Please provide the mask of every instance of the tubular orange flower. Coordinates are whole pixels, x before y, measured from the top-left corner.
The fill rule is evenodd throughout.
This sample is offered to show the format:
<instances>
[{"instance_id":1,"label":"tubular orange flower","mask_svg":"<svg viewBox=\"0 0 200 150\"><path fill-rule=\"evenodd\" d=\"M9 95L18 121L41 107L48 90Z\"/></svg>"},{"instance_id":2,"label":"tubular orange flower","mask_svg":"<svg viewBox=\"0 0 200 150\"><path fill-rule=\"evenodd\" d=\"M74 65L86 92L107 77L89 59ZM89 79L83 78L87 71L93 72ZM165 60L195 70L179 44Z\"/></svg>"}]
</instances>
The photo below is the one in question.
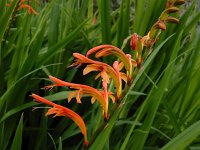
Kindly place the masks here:
<instances>
[{"instance_id":1,"label":"tubular orange flower","mask_svg":"<svg viewBox=\"0 0 200 150\"><path fill-rule=\"evenodd\" d=\"M105 81L108 85L110 82L109 78L111 77L113 79L115 87L116 87L117 93L117 99L119 99L121 95L122 91L122 79L126 81L128 79L125 79L125 75L119 72L118 68L109 66L109 65L102 62L92 60L86 57L85 56L78 53L74 53L73 55L76 59L74 65L80 65L84 63L90 65L87 65L85 69L83 71L83 75L85 75L93 71L100 71L100 73L96 76L95 80L96 79L100 76L102 77L104 83ZM123 75L123 79L122 77L121 75Z\"/></svg>"},{"instance_id":2,"label":"tubular orange flower","mask_svg":"<svg viewBox=\"0 0 200 150\"><path fill-rule=\"evenodd\" d=\"M31 6L25 3L27 1L25 0L20 0L18 3L18 8L17 9L18 11L24 8L27 8L28 9L28 13L31 14L32 13L36 15L39 15ZM6 6L10 6L11 4L10 3L12 3L12 0L9 1L11 2L6 4ZM38 3L40 2L36 1L37 4L40 4Z\"/></svg>"},{"instance_id":3,"label":"tubular orange flower","mask_svg":"<svg viewBox=\"0 0 200 150\"><path fill-rule=\"evenodd\" d=\"M83 120L78 114L71 110L67 108L60 105L54 103L46 99L35 94L30 95L38 102L43 103L54 107L50 108L46 114L46 116L50 115L55 114L54 117L59 116L63 116L67 117L71 119L77 124L81 131L84 136L84 145L88 145L87 136L87 130L85 124Z\"/></svg>"},{"instance_id":4,"label":"tubular orange flower","mask_svg":"<svg viewBox=\"0 0 200 150\"><path fill-rule=\"evenodd\" d=\"M112 45L101 45L96 47L95 47L91 49L87 52L86 57L88 57L92 54L96 52L97 52L95 56L97 58L110 55L113 54L117 56L124 65L127 71L127 78L128 82L130 82L132 77L132 59L126 55L123 51L116 47Z\"/></svg>"},{"instance_id":5,"label":"tubular orange flower","mask_svg":"<svg viewBox=\"0 0 200 150\"><path fill-rule=\"evenodd\" d=\"M69 95L68 100L69 102L71 99L71 98L76 96L77 102L80 103L81 103L81 99L82 95L88 95L92 97L91 101L94 102L96 99L99 102L102 108L103 115L105 119L108 119L108 98L109 96L112 100L113 99L112 94L107 92L107 90L104 85L103 89L104 87L104 91L102 92L101 92L94 88L86 85L72 83L66 82L52 76L49 76L49 77L55 84L48 86L46 86L47 89L50 88L57 86L65 86L69 87L73 89L74 89L78 90Z\"/></svg>"},{"instance_id":6,"label":"tubular orange flower","mask_svg":"<svg viewBox=\"0 0 200 150\"><path fill-rule=\"evenodd\" d=\"M36 15L39 15L30 5L26 4L21 4L17 10L19 11L20 10L24 8L27 8L28 9L28 13L31 14L32 13Z\"/></svg>"}]
</instances>

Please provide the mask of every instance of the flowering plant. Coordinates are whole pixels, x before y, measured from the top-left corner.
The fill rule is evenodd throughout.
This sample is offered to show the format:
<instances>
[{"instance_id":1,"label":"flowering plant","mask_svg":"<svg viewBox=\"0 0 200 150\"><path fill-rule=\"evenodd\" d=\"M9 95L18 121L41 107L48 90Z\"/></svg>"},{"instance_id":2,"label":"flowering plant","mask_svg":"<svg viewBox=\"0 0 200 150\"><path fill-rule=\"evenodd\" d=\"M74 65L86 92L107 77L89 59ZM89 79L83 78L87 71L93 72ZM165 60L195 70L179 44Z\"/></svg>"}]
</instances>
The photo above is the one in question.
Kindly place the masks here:
<instances>
[{"instance_id":1,"label":"flowering plant","mask_svg":"<svg viewBox=\"0 0 200 150\"><path fill-rule=\"evenodd\" d=\"M101 45L93 48L89 50L86 54L86 56L79 53L73 53L75 60L71 66L80 66L83 64L87 64L83 72L83 76L91 72L95 71L99 72L95 78L95 80L101 77L102 86L102 90L96 89L87 85L71 83L63 81L53 76L49 76L49 78L54 84L44 87L44 89L51 89L55 87L61 86L66 87L70 87L70 89L75 89L68 96L68 101L69 103L74 96L78 102L76 103L81 103L81 99L83 95L91 96L91 103L98 101L102 109L103 118L107 122L110 116L109 113L109 99L111 99L113 103L117 103L120 104L123 97L123 80L125 83L125 88L131 86L134 75L133 72L142 68L142 64L151 52L153 50L153 46L157 41L162 30L166 30L166 23L177 23L180 21L178 19L170 16L170 14L178 11L177 5L183 4L185 2L182 0L168 0L167 2L166 9L162 13L157 22L153 25L148 34L143 37L141 37L134 33L131 38L130 43L131 49L136 52L135 60L130 54L126 54L120 49L112 45ZM53 107L48 110L47 115L55 114L55 116L65 116L71 118L79 127L81 131L84 136L84 145L88 145L87 137L87 133L86 126L83 120L78 114L71 110L60 105L51 102L33 93L32 96L38 102L44 103ZM94 53L96 58L105 57L110 55L116 56L117 60L115 60L112 66L100 61L89 58ZM108 85L113 81L115 88L115 92L108 91Z\"/></svg>"}]
</instances>

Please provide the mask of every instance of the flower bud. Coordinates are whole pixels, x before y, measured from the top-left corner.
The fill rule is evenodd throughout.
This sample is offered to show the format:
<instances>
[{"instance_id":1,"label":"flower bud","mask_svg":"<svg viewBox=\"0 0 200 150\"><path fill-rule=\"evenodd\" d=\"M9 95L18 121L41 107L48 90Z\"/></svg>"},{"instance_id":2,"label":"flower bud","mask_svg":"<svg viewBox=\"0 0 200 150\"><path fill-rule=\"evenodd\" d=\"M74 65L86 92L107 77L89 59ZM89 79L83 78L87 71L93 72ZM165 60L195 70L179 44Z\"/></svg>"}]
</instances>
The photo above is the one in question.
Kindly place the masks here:
<instances>
[{"instance_id":1,"label":"flower bud","mask_svg":"<svg viewBox=\"0 0 200 150\"><path fill-rule=\"evenodd\" d=\"M181 5L185 3L185 0L176 0L174 4L174 6Z\"/></svg>"},{"instance_id":2,"label":"flower bud","mask_svg":"<svg viewBox=\"0 0 200 150\"><path fill-rule=\"evenodd\" d=\"M163 21L159 20L154 24L154 28L157 29L166 30L166 26Z\"/></svg>"},{"instance_id":3,"label":"flower bud","mask_svg":"<svg viewBox=\"0 0 200 150\"><path fill-rule=\"evenodd\" d=\"M138 39L138 36L135 32L132 37L130 42L131 48L132 50L136 50L137 43Z\"/></svg>"},{"instance_id":4,"label":"flower bud","mask_svg":"<svg viewBox=\"0 0 200 150\"><path fill-rule=\"evenodd\" d=\"M166 19L167 24L168 23L172 23L179 24L179 19L175 18L171 16L168 16Z\"/></svg>"},{"instance_id":5,"label":"flower bud","mask_svg":"<svg viewBox=\"0 0 200 150\"><path fill-rule=\"evenodd\" d=\"M179 8L172 6L174 7L171 7L165 10L164 12L168 14L173 13L179 11Z\"/></svg>"},{"instance_id":6,"label":"flower bud","mask_svg":"<svg viewBox=\"0 0 200 150\"><path fill-rule=\"evenodd\" d=\"M164 21L170 13L173 13L179 11L179 8L175 7L176 6L172 6L164 10L160 16L160 20Z\"/></svg>"}]
</instances>

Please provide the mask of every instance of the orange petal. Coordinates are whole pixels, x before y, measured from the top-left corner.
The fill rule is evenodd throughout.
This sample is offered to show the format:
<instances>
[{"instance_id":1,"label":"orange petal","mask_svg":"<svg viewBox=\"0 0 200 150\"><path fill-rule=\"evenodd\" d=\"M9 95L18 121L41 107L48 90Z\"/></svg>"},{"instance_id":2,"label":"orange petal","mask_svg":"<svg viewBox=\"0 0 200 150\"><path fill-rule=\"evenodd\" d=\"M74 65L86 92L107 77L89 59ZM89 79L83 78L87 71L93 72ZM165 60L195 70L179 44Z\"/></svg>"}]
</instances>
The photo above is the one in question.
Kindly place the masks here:
<instances>
[{"instance_id":1,"label":"orange petal","mask_svg":"<svg viewBox=\"0 0 200 150\"><path fill-rule=\"evenodd\" d=\"M86 57L88 57L92 54L102 49L108 48L112 48L112 45L99 45L101 46L97 46L91 49L87 52Z\"/></svg>"},{"instance_id":2,"label":"orange petal","mask_svg":"<svg viewBox=\"0 0 200 150\"><path fill-rule=\"evenodd\" d=\"M73 57L76 58L79 63L93 63L94 61L90 59L79 53L73 53Z\"/></svg>"},{"instance_id":3,"label":"orange petal","mask_svg":"<svg viewBox=\"0 0 200 150\"><path fill-rule=\"evenodd\" d=\"M71 88L80 90L81 88L82 92L81 90L81 94L91 95L90 96L97 98L96 99L100 104L102 108L102 111L105 112L105 116L107 116L108 110L108 99L105 99L104 93L103 95L101 92L94 88L86 85L72 83L66 82L52 76L49 76L50 79L54 82L60 86L67 86Z\"/></svg>"},{"instance_id":4,"label":"orange petal","mask_svg":"<svg viewBox=\"0 0 200 150\"><path fill-rule=\"evenodd\" d=\"M19 11L20 10L23 8L27 8L28 10L29 15L31 13L32 13L36 15L39 15L30 5L26 4L21 4L18 8L17 10Z\"/></svg>"},{"instance_id":5,"label":"orange petal","mask_svg":"<svg viewBox=\"0 0 200 150\"><path fill-rule=\"evenodd\" d=\"M131 60L131 64L132 62L133 67L137 67L137 62L135 60Z\"/></svg>"},{"instance_id":6,"label":"orange petal","mask_svg":"<svg viewBox=\"0 0 200 150\"><path fill-rule=\"evenodd\" d=\"M115 103L115 95L114 97L112 92L108 92L108 97L113 101L111 102Z\"/></svg>"},{"instance_id":7,"label":"orange petal","mask_svg":"<svg viewBox=\"0 0 200 150\"><path fill-rule=\"evenodd\" d=\"M68 95L68 104L70 102L72 98L76 97L77 92L75 90L74 92L70 92Z\"/></svg>"},{"instance_id":8,"label":"orange petal","mask_svg":"<svg viewBox=\"0 0 200 150\"><path fill-rule=\"evenodd\" d=\"M96 80L102 75L100 73L96 75L95 80Z\"/></svg>"},{"instance_id":9,"label":"orange petal","mask_svg":"<svg viewBox=\"0 0 200 150\"><path fill-rule=\"evenodd\" d=\"M82 95L81 97L82 94L82 90L80 90L82 89L78 90L76 97L77 103L82 103L81 100Z\"/></svg>"},{"instance_id":10,"label":"orange petal","mask_svg":"<svg viewBox=\"0 0 200 150\"><path fill-rule=\"evenodd\" d=\"M93 104L96 100L96 98L94 97L91 98L91 103Z\"/></svg>"},{"instance_id":11,"label":"orange petal","mask_svg":"<svg viewBox=\"0 0 200 150\"><path fill-rule=\"evenodd\" d=\"M106 82L108 85L110 82L110 78L106 71L104 70L102 70L100 74L104 82Z\"/></svg>"},{"instance_id":12,"label":"orange petal","mask_svg":"<svg viewBox=\"0 0 200 150\"><path fill-rule=\"evenodd\" d=\"M100 71L99 67L97 65L93 64L89 65L87 65L85 69L83 71L83 75L85 75L93 71Z\"/></svg>"},{"instance_id":13,"label":"orange petal","mask_svg":"<svg viewBox=\"0 0 200 150\"><path fill-rule=\"evenodd\" d=\"M96 58L103 57L107 56L112 54L111 50L113 49L111 48L105 48L95 54L95 56Z\"/></svg>"},{"instance_id":14,"label":"orange petal","mask_svg":"<svg viewBox=\"0 0 200 150\"><path fill-rule=\"evenodd\" d=\"M59 109L54 107L52 108L50 108L45 115L46 116L54 114L56 114L52 117L60 116L62 115L58 113L59 111Z\"/></svg>"},{"instance_id":15,"label":"orange petal","mask_svg":"<svg viewBox=\"0 0 200 150\"><path fill-rule=\"evenodd\" d=\"M121 61L118 66L118 69L119 71L123 69L124 65Z\"/></svg>"},{"instance_id":16,"label":"orange petal","mask_svg":"<svg viewBox=\"0 0 200 150\"><path fill-rule=\"evenodd\" d=\"M127 83L127 75L124 73L120 72L120 75L123 81Z\"/></svg>"},{"instance_id":17,"label":"orange petal","mask_svg":"<svg viewBox=\"0 0 200 150\"><path fill-rule=\"evenodd\" d=\"M98 58L99 57L101 57L106 56L112 54L116 56L120 59L121 62L123 62L126 69L128 73L129 78L131 78L132 74L132 66L131 62L127 59L126 55L123 51L116 47L112 45L101 45L99 46L98 46L89 50L86 55L88 57L93 53L99 51L95 56Z\"/></svg>"},{"instance_id":18,"label":"orange petal","mask_svg":"<svg viewBox=\"0 0 200 150\"><path fill-rule=\"evenodd\" d=\"M56 104L50 101L46 100L46 99L39 96L35 94L30 95L38 102L46 104L51 106L55 106Z\"/></svg>"},{"instance_id":19,"label":"orange petal","mask_svg":"<svg viewBox=\"0 0 200 150\"><path fill-rule=\"evenodd\" d=\"M62 116L69 117L71 119L77 124L81 131L84 136L84 143L88 143L87 138L87 132L85 124L83 120L78 114L71 110L67 108L62 106L49 101L46 99L35 94L32 94L32 97L37 100L36 101L47 104L48 105L53 106L53 108L49 109L49 111L45 114L48 115L55 114L54 118L56 116Z\"/></svg>"}]
</instances>

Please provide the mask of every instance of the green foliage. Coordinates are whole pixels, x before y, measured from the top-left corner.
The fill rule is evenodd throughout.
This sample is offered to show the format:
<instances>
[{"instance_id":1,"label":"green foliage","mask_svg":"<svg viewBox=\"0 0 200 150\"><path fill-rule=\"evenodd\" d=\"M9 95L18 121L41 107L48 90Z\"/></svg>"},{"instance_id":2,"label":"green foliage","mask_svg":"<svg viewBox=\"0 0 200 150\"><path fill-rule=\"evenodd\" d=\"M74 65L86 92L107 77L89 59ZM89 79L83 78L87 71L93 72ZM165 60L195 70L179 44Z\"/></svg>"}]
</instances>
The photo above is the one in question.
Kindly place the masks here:
<instances>
[{"instance_id":1,"label":"green foliage","mask_svg":"<svg viewBox=\"0 0 200 150\"><path fill-rule=\"evenodd\" d=\"M0 75L0 143L1 150L12 149L82 149L83 137L77 126L69 119L60 117L52 119L45 117L46 108L38 107L39 103L33 102L29 95L33 92L67 107L75 111L82 116L86 124L90 143L88 149L134 149L138 150L145 149L199 149L200 135L199 121L200 117L200 44L200 29L198 23L200 19L199 5L195 0L191 3L187 2L189 6L180 6L180 13L173 16L180 16L180 23L176 25L168 24L166 30L162 32L160 38L156 43L151 54L145 59L141 69L134 72L134 79L131 86L125 88L120 104L110 104L111 115L109 122L104 122L99 104L95 103L91 105L89 97L84 97L80 106L73 101L69 103L66 102L70 89L66 88L57 88L50 91L40 89L49 84L48 75L52 75L69 82L86 84L97 88L101 87L99 81L94 80L94 74L82 76L83 66L73 69L69 66L73 63L72 53L77 52L84 54L91 48L101 44L113 44L135 57L135 52L129 47L130 35L137 33L141 36L146 35L165 7L166 0L162 1L152 0L121 0L117 1L105 0L94 1L90 0L64 0L40 1L38 5L34 0L29 3L40 15L28 14L27 9L17 10L19 0L13 0L10 6L5 5L11 1L1 0L0 5ZM110 64L114 58L108 57L104 61Z\"/></svg>"},{"instance_id":2,"label":"green foliage","mask_svg":"<svg viewBox=\"0 0 200 150\"><path fill-rule=\"evenodd\" d=\"M22 140L23 126L23 114L22 114L18 125L16 131L13 141L12 145L11 146L11 150L21 150L22 146Z\"/></svg>"}]
</instances>

